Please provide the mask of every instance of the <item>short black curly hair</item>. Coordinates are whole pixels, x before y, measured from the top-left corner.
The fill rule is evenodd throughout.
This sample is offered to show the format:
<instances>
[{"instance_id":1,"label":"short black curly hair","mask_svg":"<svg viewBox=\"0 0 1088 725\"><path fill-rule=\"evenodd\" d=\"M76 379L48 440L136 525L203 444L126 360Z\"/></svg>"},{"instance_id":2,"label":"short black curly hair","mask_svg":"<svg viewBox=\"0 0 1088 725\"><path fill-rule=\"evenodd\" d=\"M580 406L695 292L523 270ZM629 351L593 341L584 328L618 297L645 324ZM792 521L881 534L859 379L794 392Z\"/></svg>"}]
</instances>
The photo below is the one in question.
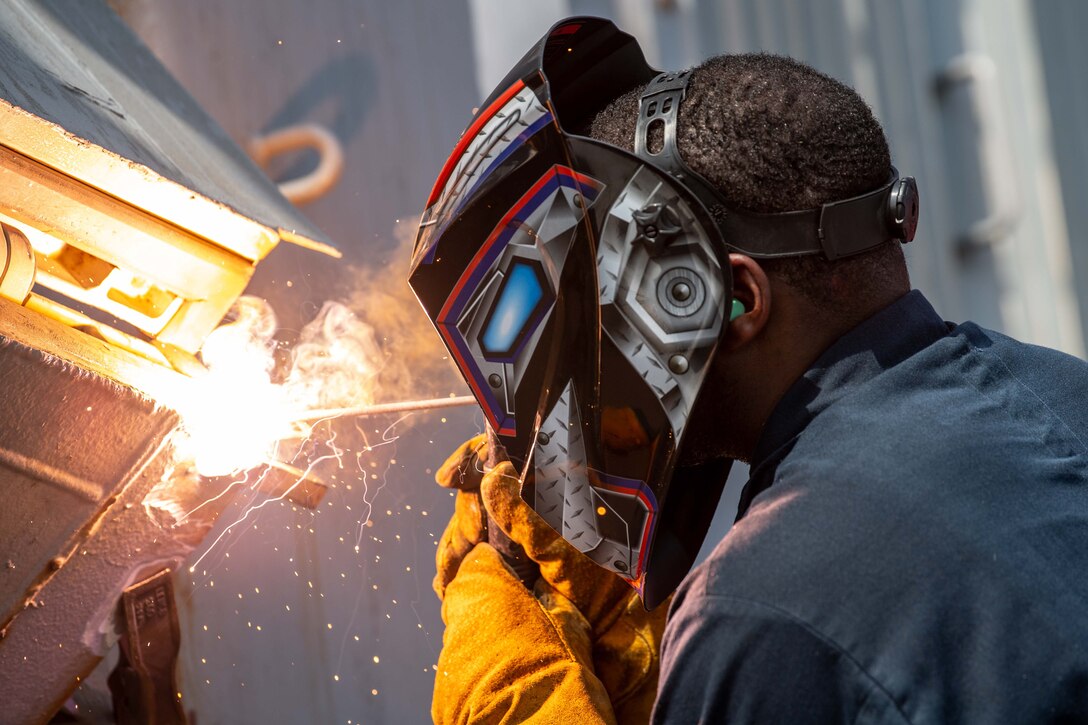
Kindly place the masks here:
<instances>
[{"instance_id":1,"label":"short black curly hair","mask_svg":"<svg viewBox=\"0 0 1088 725\"><path fill-rule=\"evenodd\" d=\"M887 181L891 172L890 152L882 128L865 102L853 89L799 61L778 55L759 53L716 56L695 67L678 115L678 147L687 165L717 188L730 208L763 214L811 208L873 190ZM891 242L866 253L832 262L819 255L759 260L765 271L790 285L810 301L831 310L843 310L868 293L909 283L900 243ZM631 151L642 87L623 93L595 116L587 132L590 136Z\"/></svg>"}]
</instances>

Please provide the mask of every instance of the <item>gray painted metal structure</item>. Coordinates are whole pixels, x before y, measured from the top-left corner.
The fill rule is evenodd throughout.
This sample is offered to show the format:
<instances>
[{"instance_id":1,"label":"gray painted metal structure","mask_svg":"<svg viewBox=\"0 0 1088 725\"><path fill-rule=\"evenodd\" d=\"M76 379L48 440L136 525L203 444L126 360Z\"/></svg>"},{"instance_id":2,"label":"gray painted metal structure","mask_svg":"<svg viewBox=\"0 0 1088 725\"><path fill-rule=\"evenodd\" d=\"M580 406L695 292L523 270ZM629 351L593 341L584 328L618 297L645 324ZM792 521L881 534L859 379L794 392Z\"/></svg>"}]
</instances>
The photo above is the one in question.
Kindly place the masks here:
<instances>
[{"instance_id":1,"label":"gray painted metal structure","mask_svg":"<svg viewBox=\"0 0 1088 725\"><path fill-rule=\"evenodd\" d=\"M0 407L0 598L0 724L45 722L116 640L113 613L122 590L143 574L181 560L191 550L176 533L166 531L140 503L163 476L172 459L166 437L177 425L177 415L135 391L84 367L74 351L94 351L105 344L35 314L7 300L0 300L0 378L4 386Z\"/></svg>"},{"instance_id":2,"label":"gray painted metal structure","mask_svg":"<svg viewBox=\"0 0 1088 725\"><path fill-rule=\"evenodd\" d=\"M1036 41L1042 63L1046 94L1045 109L1039 108L1040 113L1048 111L1050 144L1057 151L1054 155L1069 246L1069 260L1078 301L1081 320L1088 330L1088 194L1084 180L1088 164L1088 84L1083 74L1088 64L1088 46L1083 42L1088 25L1088 5L1078 0L1038 0L1031 4Z\"/></svg>"}]
</instances>

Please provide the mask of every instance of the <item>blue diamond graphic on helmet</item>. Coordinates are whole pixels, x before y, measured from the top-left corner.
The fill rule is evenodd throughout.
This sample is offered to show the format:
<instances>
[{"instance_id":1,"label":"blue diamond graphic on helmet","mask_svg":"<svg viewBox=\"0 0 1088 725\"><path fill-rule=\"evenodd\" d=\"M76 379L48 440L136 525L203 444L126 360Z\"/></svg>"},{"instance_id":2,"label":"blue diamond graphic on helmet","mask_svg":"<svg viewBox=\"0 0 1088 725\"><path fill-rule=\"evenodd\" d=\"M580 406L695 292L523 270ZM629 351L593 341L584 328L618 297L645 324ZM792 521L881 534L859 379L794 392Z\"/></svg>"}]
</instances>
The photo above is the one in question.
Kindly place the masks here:
<instances>
[{"instance_id":1,"label":"blue diamond graphic on helmet","mask_svg":"<svg viewBox=\"0 0 1088 725\"><path fill-rule=\"evenodd\" d=\"M515 260L509 267L501 288L480 338L481 346L488 360L503 360L515 358L522 344L532 333L540 319L551 303L551 292L545 281L543 271L537 263L527 260Z\"/></svg>"}]
</instances>

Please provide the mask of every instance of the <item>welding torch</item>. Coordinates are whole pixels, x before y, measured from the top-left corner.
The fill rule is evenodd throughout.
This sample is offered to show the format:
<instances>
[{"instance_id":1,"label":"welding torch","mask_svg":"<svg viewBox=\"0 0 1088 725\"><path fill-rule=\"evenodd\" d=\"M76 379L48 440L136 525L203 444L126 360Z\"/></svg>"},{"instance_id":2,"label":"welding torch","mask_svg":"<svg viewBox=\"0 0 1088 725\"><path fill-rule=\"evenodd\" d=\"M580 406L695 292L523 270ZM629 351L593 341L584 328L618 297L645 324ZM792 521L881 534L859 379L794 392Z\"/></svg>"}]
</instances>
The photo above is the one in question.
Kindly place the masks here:
<instances>
[{"instance_id":1,"label":"welding torch","mask_svg":"<svg viewBox=\"0 0 1088 725\"><path fill-rule=\"evenodd\" d=\"M532 589L539 574L539 568L536 562L528 556L521 545L509 538L497 523L488 517L487 542L498 551L518 578L527 588ZM485 473L508 459L505 449L492 427L487 425L488 456L484 466Z\"/></svg>"}]
</instances>

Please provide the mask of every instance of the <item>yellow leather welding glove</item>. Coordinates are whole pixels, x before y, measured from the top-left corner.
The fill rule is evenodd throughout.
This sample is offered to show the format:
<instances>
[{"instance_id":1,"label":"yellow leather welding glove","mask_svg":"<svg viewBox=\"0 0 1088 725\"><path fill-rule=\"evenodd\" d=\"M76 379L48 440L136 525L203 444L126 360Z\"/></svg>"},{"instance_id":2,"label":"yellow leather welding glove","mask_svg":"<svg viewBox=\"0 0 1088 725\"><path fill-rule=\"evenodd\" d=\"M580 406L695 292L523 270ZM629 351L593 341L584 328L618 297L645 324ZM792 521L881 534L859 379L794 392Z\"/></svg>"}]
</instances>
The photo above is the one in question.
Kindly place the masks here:
<instances>
[{"instance_id":1,"label":"yellow leather welding glove","mask_svg":"<svg viewBox=\"0 0 1088 725\"><path fill-rule=\"evenodd\" d=\"M593 659L595 672L607 690L618 722L623 723L649 723L657 692L659 673L661 640L665 626L668 602L664 603L651 612L647 612L638 596L632 591L615 622L596 637L593 644Z\"/></svg>"},{"instance_id":2,"label":"yellow leather welding glove","mask_svg":"<svg viewBox=\"0 0 1088 725\"><path fill-rule=\"evenodd\" d=\"M576 608L541 579L531 593L512 572L497 551L485 542L476 546L461 562L457 575L446 587L441 613L446 626L436 672L432 716L437 724L492 723L617 723L606 688L593 672L590 625Z\"/></svg>"},{"instance_id":3,"label":"yellow leather welding glove","mask_svg":"<svg viewBox=\"0 0 1088 725\"><path fill-rule=\"evenodd\" d=\"M560 598L567 600L583 617L589 627L594 672L606 688L618 720L624 723L648 722L656 694L661 636L664 630L667 603L647 613L637 595L623 579L599 566L575 549L542 519L520 496L520 481L511 463L504 462L482 477L480 492L487 515L539 565L541 581L535 591L542 592L541 583Z\"/></svg>"},{"instance_id":4,"label":"yellow leather welding glove","mask_svg":"<svg viewBox=\"0 0 1088 725\"><path fill-rule=\"evenodd\" d=\"M508 462L487 475L486 497L497 523L540 565L542 577L533 590L554 609L565 601L578 612L587 625L594 673L604 686L619 723L648 722L656 692L659 647L667 609L665 604L648 614L632 589L617 576L599 567L568 544L521 499L517 476ZM486 538L487 522L479 491L484 478L482 461L487 458L486 436L478 436L463 444L441 467L435 477L439 484L458 491L454 514L438 546L434 587L440 599L454 596L454 602L443 607L443 616L447 624L446 644L439 662L455 662L454 673L462 656L487 658L497 669L517 669L519 658L540 646L522 630L490 632L472 608L459 605L468 595L446 592L456 576L460 592L465 591L459 573L465 558L477 543ZM480 683L460 676L451 681L436 682L434 709L436 719L444 712L444 722L457 722L457 709L491 699L488 683L511 686L506 680L491 678ZM476 576L477 590L472 594L486 596L496 606L509 610L491 627L501 629L498 622L515 622L529 592L515 579L516 587L500 586L490 592L479 590L485 584ZM522 680L523 693L535 687L550 687L549 679ZM480 647L490 640L501 642L499 652L486 652ZM507 598L521 602L511 608L503 604ZM537 693L530 700L548 699L545 694ZM569 616L562 621L577 620Z\"/></svg>"},{"instance_id":5,"label":"yellow leather welding glove","mask_svg":"<svg viewBox=\"0 0 1088 725\"><path fill-rule=\"evenodd\" d=\"M443 598L446 587L455 576L462 561L475 545L487 539L487 522L480 498L479 489L483 474L483 462L487 457L487 435L481 434L463 443L443 464L435 474L435 480L439 485L456 491L454 514L438 543L436 554L436 575L433 581L433 587L439 599Z\"/></svg>"}]
</instances>

